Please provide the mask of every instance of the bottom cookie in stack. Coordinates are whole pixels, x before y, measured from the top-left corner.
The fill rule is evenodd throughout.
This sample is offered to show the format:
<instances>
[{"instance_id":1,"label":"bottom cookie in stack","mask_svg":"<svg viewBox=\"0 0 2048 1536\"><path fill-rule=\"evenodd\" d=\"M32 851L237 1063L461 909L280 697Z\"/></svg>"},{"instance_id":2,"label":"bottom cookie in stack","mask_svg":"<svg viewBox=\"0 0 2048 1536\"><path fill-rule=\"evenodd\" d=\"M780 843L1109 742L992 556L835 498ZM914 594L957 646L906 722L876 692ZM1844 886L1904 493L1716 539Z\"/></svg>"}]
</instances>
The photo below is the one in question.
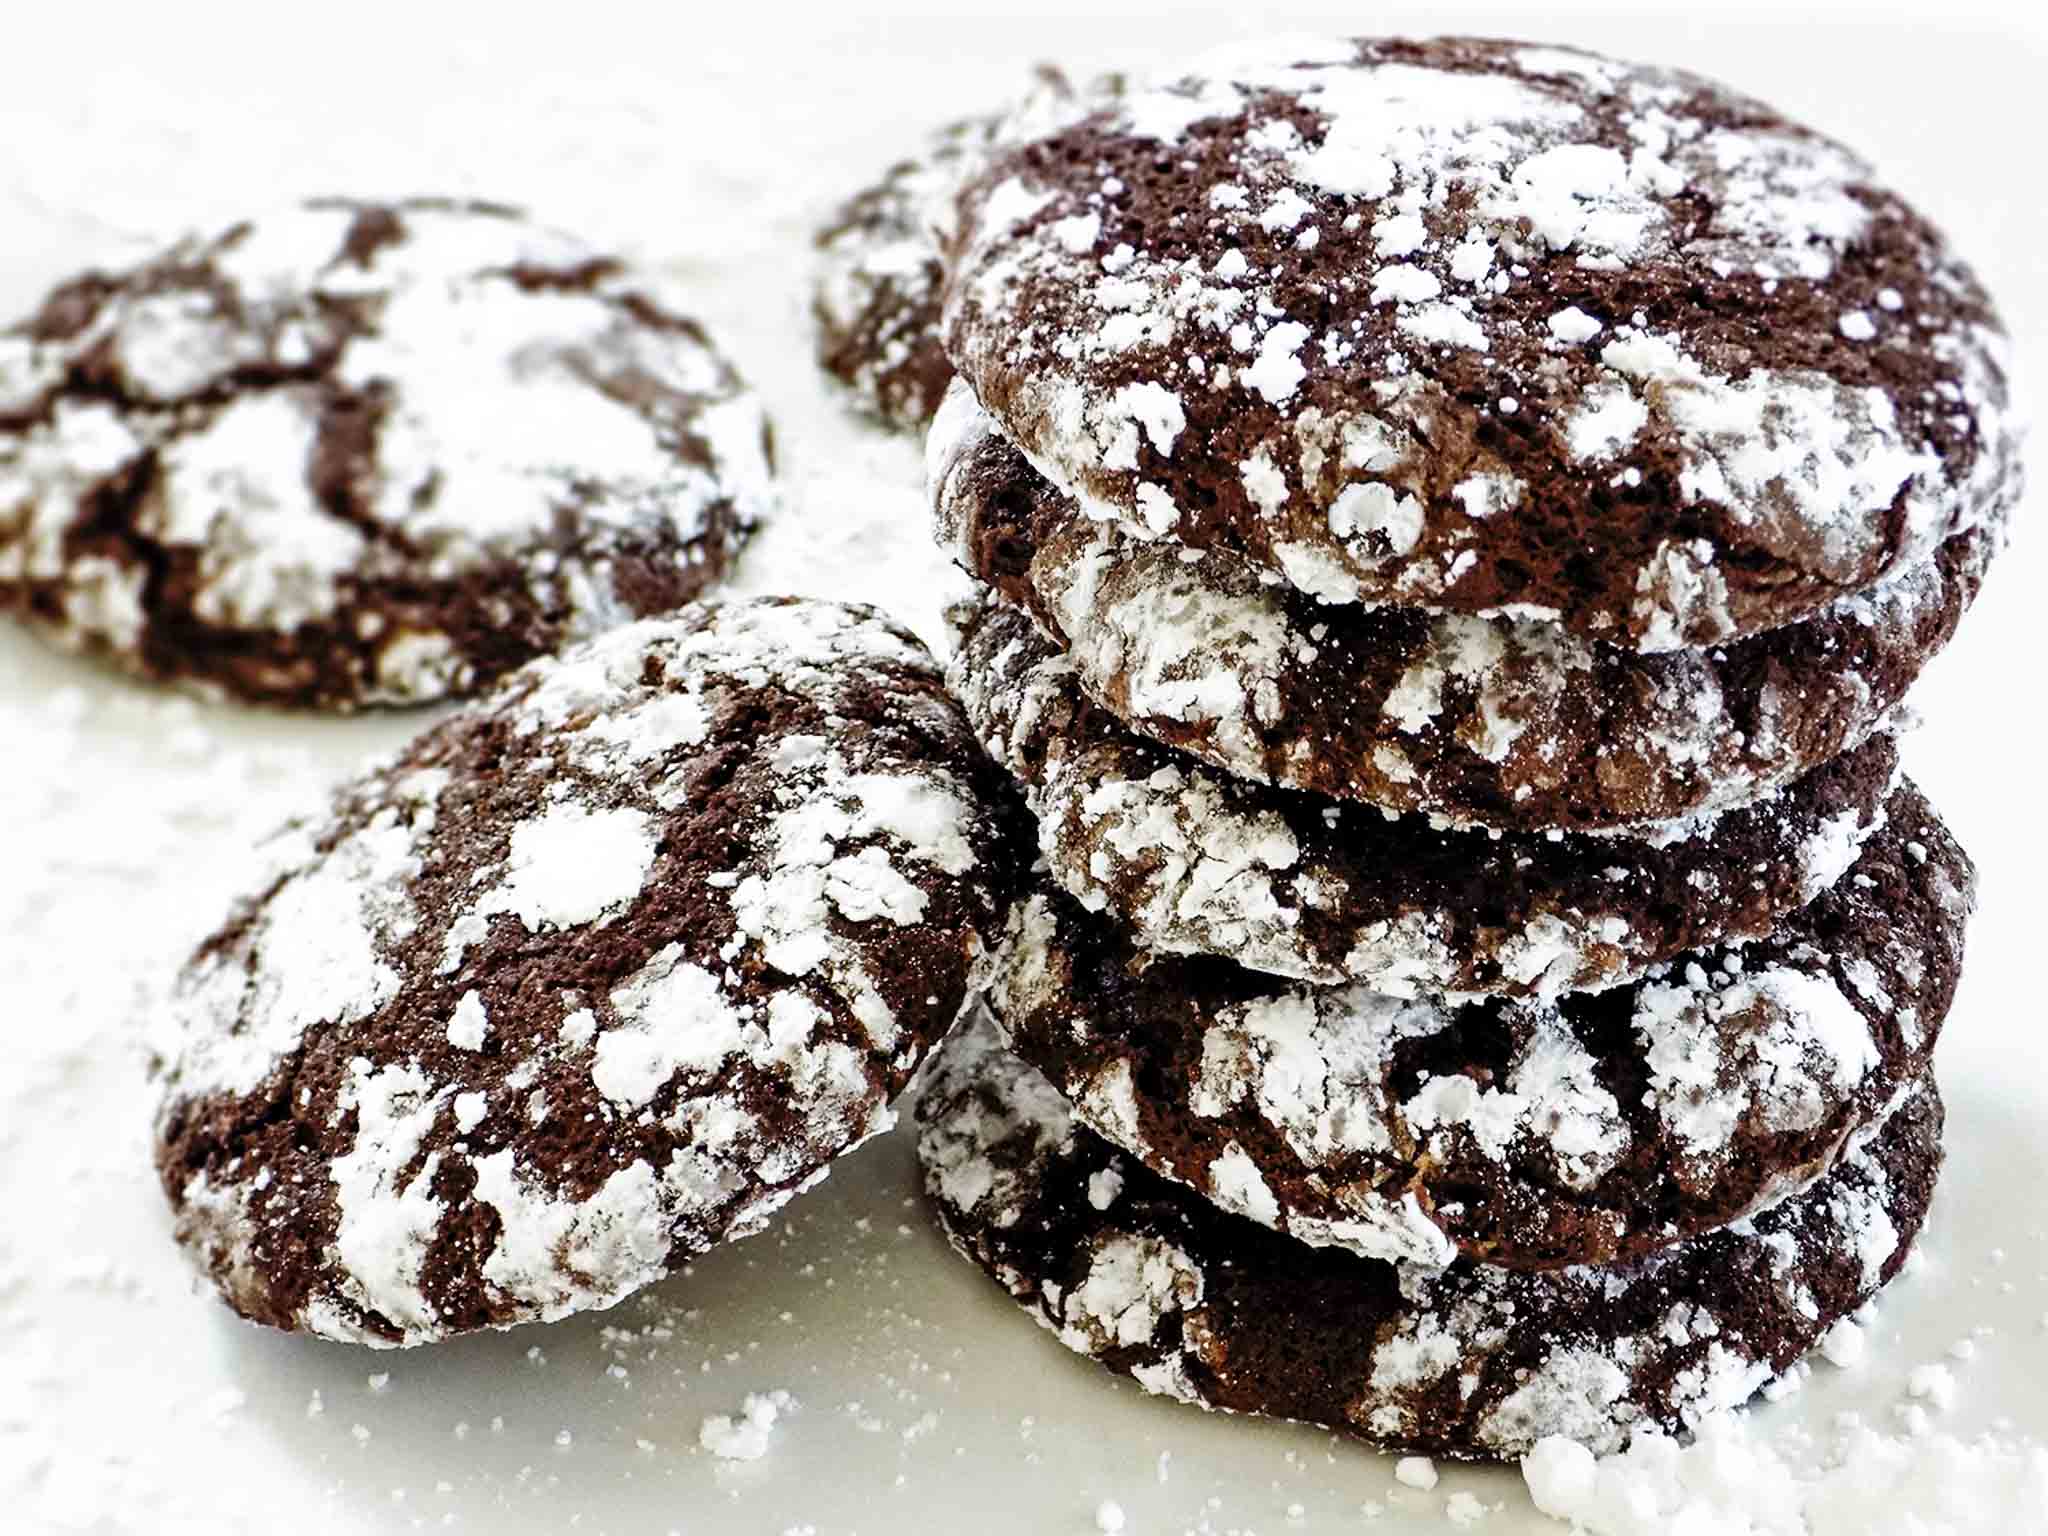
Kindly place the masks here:
<instances>
[{"instance_id":1,"label":"bottom cookie in stack","mask_svg":"<svg viewBox=\"0 0 2048 1536\"><path fill-rule=\"evenodd\" d=\"M1626 1265L1522 1272L1463 1260L1436 1272L1309 1246L1216 1207L1078 1125L1064 1097L1003 1044L985 1016L955 1035L937 1057L918 1110L926 1187L948 1238L1067 1346L1158 1393L1208 1408L1312 1422L1390 1448L1468 1459L1516 1457L1548 1435L1566 1435L1600 1452L1620 1447L1640 1427L1682 1428L1706 1413L1742 1404L1875 1294L1902 1266L1927 1212L1941 1158L1942 1105L1930 1075L1916 1079L1816 1185L1758 1215Z\"/></svg>"},{"instance_id":2,"label":"bottom cookie in stack","mask_svg":"<svg viewBox=\"0 0 2048 1536\"><path fill-rule=\"evenodd\" d=\"M1960 972L1973 880L1969 860L1913 785L1900 782L1848 871L1766 937L1679 954L1628 985L1556 998L1393 998L1358 984L1321 986L1255 973L1220 957L1148 954L1112 917L1088 912L1043 872L1016 907L980 1015L940 1056L919 1109L926 1186L951 1240L1071 1348L1159 1393L1207 1407L1309 1421L1391 1448L1470 1459L1514 1457L1551 1434L1614 1450L1642 1427L1675 1431L1740 1403L1787 1370L1894 1275L1925 1218L1940 1161L1941 1110L1931 1060Z\"/></svg>"}]
</instances>

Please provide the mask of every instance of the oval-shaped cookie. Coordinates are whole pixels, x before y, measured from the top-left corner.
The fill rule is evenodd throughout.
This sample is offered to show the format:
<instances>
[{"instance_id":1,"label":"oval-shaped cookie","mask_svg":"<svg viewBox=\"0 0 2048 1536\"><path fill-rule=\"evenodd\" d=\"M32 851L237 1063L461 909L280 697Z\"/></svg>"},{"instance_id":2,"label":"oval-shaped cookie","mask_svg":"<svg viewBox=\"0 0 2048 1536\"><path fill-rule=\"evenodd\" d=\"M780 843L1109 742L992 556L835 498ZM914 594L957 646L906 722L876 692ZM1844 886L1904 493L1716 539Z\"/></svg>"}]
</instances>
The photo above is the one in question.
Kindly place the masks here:
<instances>
[{"instance_id":1,"label":"oval-shaped cookie","mask_svg":"<svg viewBox=\"0 0 2048 1536\"><path fill-rule=\"evenodd\" d=\"M1000 157L966 192L944 310L947 354L1003 429L1062 490L1137 537L1232 552L1318 599L1538 618L1644 652L1713 644L1803 618L1910 565L2018 496L2020 420L2009 396L2006 337L1982 287L1935 228L1848 150L1711 81L1573 50L1494 40L1294 39L1223 49Z\"/></svg>"},{"instance_id":2,"label":"oval-shaped cookie","mask_svg":"<svg viewBox=\"0 0 2048 1536\"><path fill-rule=\"evenodd\" d=\"M1810 618L1729 645L1646 656L1581 638L1552 623L1322 604L1269 579L1236 557L1138 541L1084 517L1027 464L962 390L949 398L927 444L938 533L967 569L1025 607L1065 646L1085 690L1139 734L1176 747L1242 778L1493 828L1614 828L1714 811L1765 796L1868 738L1951 636L2003 541L2004 514L1949 540L1929 559Z\"/></svg>"},{"instance_id":3,"label":"oval-shaped cookie","mask_svg":"<svg viewBox=\"0 0 2048 1536\"><path fill-rule=\"evenodd\" d=\"M1149 958L1115 927L1045 889L1019 904L987 999L1010 1045L1066 1095L1089 1127L1217 1204L1314 1245L1343 1247L1374 1258L1441 1265L1458 1255L1525 1270L1611 1262L1654 1251L1765 1208L1812 1183L1929 1058L1956 986L1972 886L1970 863L1910 785L1891 797L1887 824L1838 883L1764 939L1680 957L1628 987L1543 1001L1394 999L1364 987L1305 988L1204 958Z\"/></svg>"},{"instance_id":4,"label":"oval-shaped cookie","mask_svg":"<svg viewBox=\"0 0 2048 1536\"><path fill-rule=\"evenodd\" d=\"M1692 948L1763 936L1839 878L1880 825L1899 759L1894 738L1882 732L1771 796L1740 808L1626 835L1485 833L1238 780L1131 733L1079 688L1074 665L1018 610L987 596L954 612L962 634L947 675L986 748L1021 782L1038 822L1039 849L1055 882L1084 906L1127 928L1140 946L1159 954L1215 955L1250 969L1319 983L1355 982L1394 996L1449 992L1544 996L1621 984Z\"/></svg>"},{"instance_id":5,"label":"oval-shaped cookie","mask_svg":"<svg viewBox=\"0 0 2048 1536\"><path fill-rule=\"evenodd\" d=\"M771 436L762 405L702 327L672 306L654 277L499 206L427 200L388 203L312 202L178 243L128 271L87 274L58 287L29 319L0 333L0 604L69 647L89 649L147 677L263 702L334 709L425 701L470 691L532 658L634 618L671 611L716 583L773 500Z\"/></svg>"},{"instance_id":6,"label":"oval-shaped cookie","mask_svg":"<svg viewBox=\"0 0 2048 1536\"><path fill-rule=\"evenodd\" d=\"M237 1313L272 1326L376 1345L406 1345L613 1304L715 1243L754 1231L842 1154L892 1123L891 1101L981 982L1014 874L1015 811L921 644L868 608L770 599L694 606L533 664L268 840L260 879L177 977L158 1054L157 1163L181 1244Z\"/></svg>"},{"instance_id":7,"label":"oval-shaped cookie","mask_svg":"<svg viewBox=\"0 0 2048 1536\"><path fill-rule=\"evenodd\" d=\"M1513 1459L1548 1435L1563 1435L1605 1453L1652 1426L1678 1433L1708 1414L1741 1405L1880 1289L1903 1264L1927 1212L1941 1160L1941 1104L1929 1077L1904 1086L1898 1107L1811 1190L1755 1218L1630 1265L1527 1273L1464 1262L1432 1275L1299 1243L1214 1207L1083 1128L1053 1089L980 1024L962 1030L937 1053L917 1110L926 1190L949 1239L1067 1347L1156 1393L1205 1408L1307 1421L1386 1447L1466 1459Z\"/></svg>"}]
</instances>

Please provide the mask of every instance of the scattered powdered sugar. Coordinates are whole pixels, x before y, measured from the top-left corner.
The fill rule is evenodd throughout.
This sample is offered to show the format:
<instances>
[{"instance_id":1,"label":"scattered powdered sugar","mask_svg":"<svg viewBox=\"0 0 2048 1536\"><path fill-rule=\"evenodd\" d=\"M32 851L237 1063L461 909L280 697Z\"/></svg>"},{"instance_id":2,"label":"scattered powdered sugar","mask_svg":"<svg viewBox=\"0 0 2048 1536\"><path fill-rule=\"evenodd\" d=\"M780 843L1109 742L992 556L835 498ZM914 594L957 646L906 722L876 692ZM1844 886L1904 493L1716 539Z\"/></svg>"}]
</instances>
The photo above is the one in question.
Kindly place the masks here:
<instances>
[{"instance_id":1,"label":"scattered powdered sugar","mask_svg":"<svg viewBox=\"0 0 2048 1536\"><path fill-rule=\"evenodd\" d=\"M2048 1512L2048 1447L2006 1433L1966 1441L1940 1431L1895 1435L1849 1414L1817 1438L1760 1431L1745 1416L1722 1412L1701 1419L1687 1444L1655 1431L1641 1432L1625 1452L1599 1456L1566 1438L1544 1439L1523 1459L1523 1475L1537 1508L1591 1536L1893 1536L2000 1531Z\"/></svg>"},{"instance_id":2,"label":"scattered powdered sugar","mask_svg":"<svg viewBox=\"0 0 2048 1536\"><path fill-rule=\"evenodd\" d=\"M772 1434L780 1418L796 1407L796 1401L787 1390L776 1389L769 1392L746 1394L739 1414L717 1414L706 1416L701 1423L698 1435L698 1446L724 1461L755 1461L765 1457L770 1447Z\"/></svg>"},{"instance_id":3,"label":"scattered powdered sugar","mask_svg":"<svg viewBox=\"0 0 2048 1536\"><path fill-rule=\"evenodd\" d=\"M1427 1491L1435 1487L1438 1480L1438 1473L1433 1463L1427 1457L1404 1457L1397 1462L1394 1473L1396 1481L1406 1486Z\"/></svg>"}]
</instances>

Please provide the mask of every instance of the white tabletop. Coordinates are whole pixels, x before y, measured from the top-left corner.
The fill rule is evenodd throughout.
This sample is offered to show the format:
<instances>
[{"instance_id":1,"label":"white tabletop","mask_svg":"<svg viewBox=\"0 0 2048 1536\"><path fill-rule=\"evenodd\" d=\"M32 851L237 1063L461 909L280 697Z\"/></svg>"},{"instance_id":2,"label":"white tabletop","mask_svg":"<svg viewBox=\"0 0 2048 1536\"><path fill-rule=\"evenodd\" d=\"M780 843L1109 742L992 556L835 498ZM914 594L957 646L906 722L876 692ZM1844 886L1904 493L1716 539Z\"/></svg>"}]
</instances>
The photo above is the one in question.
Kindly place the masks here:
<instances>
[{"instance_id":1,"label":"white tabletop","mask_svg":"<svg viewBox=\"0 0 2048 1536\"><path fill-rule=\"evenodd\" d=\"M1313 1430L1213 1417L1156 1401L1067 1355L936 1237L917 1200L909 1136L892 1136L851 1158L777 1230L724 1251L611 1313L393 1356L245 1327L195 1287L174 1248L148 1161L148 1099L136 1052L150 983L221 904L224 863L288 798L414 730L418 716L334 722L169 702L6 631L0 641L0 1531L635 1532L1092 1532L1100 1500L1115 1500L1133 1532L1441 1531L1450 1493L1477 1493L1496 1536L1562 1529L1534 1514L1513 1470L1453 1471L1430 1493L1395 1486L1391 1461ZM792 506L747 557L743 587L876 600L935 636L938 606L960 586L925 537L918 449L853 425L811 367L805 282L813 217L942 118L985 108L1044 56L1081 68L1137 65L1248 29L1248 20L781 19L749 7L652 26L598 4L567 5L542 21L419 5L212 11L166 4L124 20L85 6L8 22L0 103L0 315L26 311L49 281L168 233L311 193L466 192L525 202L551 221L633 250L697 288L697 310L765 390L777 414ZM2048 1435L2048 1011L2040 1004L2042 833L2042 543L2027 518L1962 634L1914 696L1926 724L1907 744L1908 765L1981 864L1981 913L1939 1061L1950 1112L1950 1167L1917 1265L1882 1302L1861 1367L1818 1366L1801 1392L1757 1411L1775 1431L1819 1435L1842 1409L1892 1431L1912 1368L1943 1360L1961 1388L1940 1428ZM1755 8L1742 20L1458 13L1460 31L1531 31L1724 76L1862 147L1959 240L1998 296L2037 374L2048 359L2048 217L2037 173L2048 50L2024 33L1928 5L1930 21L1792 21ZM696 1447L701 1420L775 1388L797 1400L759 1462L725 1462ZM1445 13L1409 7L1376 14L1383 30L1441 30Z\"/></svg>"}]
</instances>

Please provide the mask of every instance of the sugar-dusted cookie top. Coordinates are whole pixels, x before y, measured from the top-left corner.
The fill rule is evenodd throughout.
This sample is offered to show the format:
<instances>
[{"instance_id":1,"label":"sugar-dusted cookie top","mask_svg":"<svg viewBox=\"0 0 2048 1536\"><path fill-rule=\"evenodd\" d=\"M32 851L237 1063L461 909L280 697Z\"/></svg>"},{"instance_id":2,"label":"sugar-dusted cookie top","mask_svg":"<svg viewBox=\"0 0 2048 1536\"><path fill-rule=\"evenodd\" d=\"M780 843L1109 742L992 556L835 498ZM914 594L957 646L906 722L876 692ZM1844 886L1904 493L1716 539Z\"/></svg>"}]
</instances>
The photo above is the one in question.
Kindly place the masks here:
<instances>
[{"instance_id":1,"label":"sugar-dusted cookie top","mask_svg":"<svg viewBox=\"0 0 2048 1536\"><path fill-rule=\"evenodd\" d=\"M1708 80L1570 50L1470 39L1273 42L1221 52L1004 155L966 193L945 311L947 353L1007 434L1090 514L1150 538L1237 551L1316 597L1545 618L1641 650L1706 644L1794 620L1913 561L2017 494L2017 437L2000 326L1980 285L1936 231L1851 152Z\"/></svg>"},{"instance_id":2,"label":"sugar-dusted cookie top","mask_svg":"<svg viewBox=\"0 0 2048 1536\"><path fill-rule=\"evenodd\" d=\"M612 1304L720 1240L754 1231L837 1157L891 1122L889 1103L980 982L1014 876L1012 804L919 642L866 608L773 599L695 606L535 663L269 839L261 878L177 978L159 1048L158 1166L182 1243L236 1311L270 1325L380 1345L409 1344Z\"/></svg>"},{"instance_id":3,"label":"sugar-dusted cookie top","mask_svg":"<svg viewBox=\"0 0 2048 1536\"><path fill-rule=\"evenodd\" d=\"M469 691L539 654L696 597L721 576L773 497L770 434L762 406L700 324L680 311L652 276L494 205L417 200L397 203L313 202L177 243L128 271L86 274L56 288L34 315L0 334L0 603L55 636L148 676L268 702L333 708L416 702Z\"/></svg>"}]
</instances>

